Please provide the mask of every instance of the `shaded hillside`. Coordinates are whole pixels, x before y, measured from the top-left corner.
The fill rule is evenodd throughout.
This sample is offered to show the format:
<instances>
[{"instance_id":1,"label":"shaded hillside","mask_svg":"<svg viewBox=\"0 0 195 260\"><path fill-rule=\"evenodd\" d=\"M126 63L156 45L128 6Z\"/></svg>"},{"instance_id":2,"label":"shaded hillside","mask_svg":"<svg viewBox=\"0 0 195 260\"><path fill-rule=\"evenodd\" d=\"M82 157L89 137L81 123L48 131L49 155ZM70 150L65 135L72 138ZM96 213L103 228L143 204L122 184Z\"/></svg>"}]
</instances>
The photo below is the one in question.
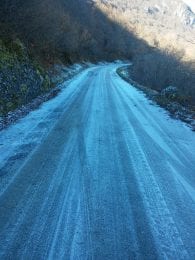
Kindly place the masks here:
<instances>
[{"instance_id":1,"label":"shaded hillside","mask_svg":"<svg viewBox=\"0 0 195 260\"><path fill-rule=\"evenodd\" d=\"M133 58L133 65L130 69L130 75L136 81L150 88L160 91L170 85L176 86L186 103L191 103L195 104L195 15L190 7L181 0L166 0L162 1L156 0L130 0L93 0L95 6L112 21L119 24L123 29L140 39L140 42L144 41L148 48L140 48L140 50L147 50L134 53Z\"/></svg>"},{"instance_id":2,"label":"shaded hillside","mask_svg":"<svg viewBox=\"0 0 195 260\"><path fill-rule=\"evenodd\" d=\"M181 52L184 59L194 59L195 34L194 30L195 16L188 6L184 4L182 0L170 1L167 0L162 3L157 0L144 1L110 0L106 1L102 0L58 0L54 1L50 0L44 0L40 1L36 0L28 1L20 0L16 1L12 0L8 0L1 4L0 19L1 27L9 27L24 40L33 53L39 54L43 59L52 62L58 58L68 62L86 59L95 60L104 59L109 60L117 58L130 58L135 54L145 50L146 44L143 44L142 40L152 47L163 49L167 49Z\"/></svg>"},{"instance_id":3,"label":"shaded hillside","mask_svg":"<svg viewBox=\"0 0 195 260\"><path fill-rule=\"evenodd\" d=\"M71 0L64 1L60 0L52 1L53 0L31 1L6 1L1 11L0 15L1 19L1 25L10 27L28 46L32 53L39 54L44 60L47 59L50 63L59 58L67 62L71 62L79 60L112 60L118 58L131 58L134 53L145 47L141 41L137 40L133 33L123 30L117 22L111 21L99 10L96 7L92 1L69 1Z\"/></svg>"},{"instance_id":4,"label":"shaded hillside","mask_svg":"<svg viewBox=\"0 0 195 260\"><path fill-rule=\"evenodd\" d=\"M182 52L185 59L195 59L195 15L188 5L187 5L181 0L166 0L162 1L156 0L130 0L132 1L124 0L94 0L97 7L110 17L110 19L117 21L129 31L133 32L140 38L144 39L150 46L162 49L176 50L177 51Z\"/></svg>"},{"instance_id":5,"label":"shaded hillside","mask_svg":"<svg viewBox=\"0 0 195 260\"><path fill-rule=\"evenodd\" d=\"M19 85L25 84L25 76L23 76L23 63L13 49L6 46L5 42L11 42L22 41L29 64L40 64L46 68L58 62L69 63L73 63L79 61L93 61L104 60L111 61L117 59L130 59L134 61L131 74L137 81L155 89L162 89L171 84L179 88L180 93L188 97L189 102L195 102L195 90L194 65L193 56L189 55L194 47L191 37L193 36L191 25L186 24L180 19L179 21L185 26L189 26L189 29L176 30L176 38L178 33L184 38L185 44L182 45L178 39L178 45L170 38L163 38L164 32L168 33L173 32L174 26L170 24L169 20L171 16L169 11L165 16L155 9L148 9L144 15L142 6L145 1L109 0L110 1L90 0L86 1L80 0L44 0L40 1L36 0L28 1L30 0L8 0L1 3L0 16L0 34L4 47L0 48L4 56L8 52L13 58L12 66L14 69L10 71L10 76L17 67L19 77L21 81ZM14 76L7 77L8 73L6 60L3 61L1 73L2 73L1 93L6 93L6 97L18 96L22 95L14 81ZM29 89L27 97L33 98L40 93L41 86L34 92L36 85L29 83ZM25 94L25 101L16 103L11 109L29 101ZM10 102L14 103L8 99L6 102L6 111L10 110ZM151 0L147 1L152 7L156 0ZM33 78L36 78L36 66L32 65L35 72ZM5 89L9 84L9 92ZM45 71L43 77L47 77ZM4 97L1 102L4 104ZM179 23L175 20L176 25ZM45 91L49 90L48 86ZM37 93L32 95L30 93Z\"/></svg>"},{"instance_id":6,"label":"shaded hillside","mask_svg":"<svg viewBox=\"0 0 195 260\"><path fill-rule=\"evenodd\" d=\"M7 115L8 111L12 111L21 106L28 103L34 98L43 93L47 92L51 87L50 80L47 74L43 68L37 63L32 61L29 56L26 48L19 39L9 39L5 40L0 40L0 117Z\"/></svg>"}]
</instances>

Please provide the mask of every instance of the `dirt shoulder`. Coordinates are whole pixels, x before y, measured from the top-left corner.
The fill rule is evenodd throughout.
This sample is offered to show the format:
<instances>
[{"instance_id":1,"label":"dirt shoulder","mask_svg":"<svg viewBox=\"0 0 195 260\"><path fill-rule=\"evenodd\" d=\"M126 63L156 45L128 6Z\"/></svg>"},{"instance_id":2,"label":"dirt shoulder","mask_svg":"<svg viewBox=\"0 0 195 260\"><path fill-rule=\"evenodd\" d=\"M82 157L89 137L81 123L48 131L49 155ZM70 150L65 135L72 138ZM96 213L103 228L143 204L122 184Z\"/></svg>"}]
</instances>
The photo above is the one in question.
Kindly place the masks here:
<instances>
[{"instance_id":1,"label":"dirt shoulder","mask_svg":"<svg viewBox=\"0 0 195 260\"><path fill-rule=\"evenodd\" d=\"M129 74L129 66L123 66L117 70L118 75L130 84L145 93L148 98L153 101L160 106L166 109L169 113L171 117L181 120L189 125L193 132L194 130L195 132L195 107L193 106L187 105L185 106L179 102L178 103L179 98L177 98L177 94L172 93L170 89L170 94L169 91L170 87L166 90L159 92L150 88L143 86L131 79L130 75Z\"/></svg>"},{"instance_id":2,"label":"dirt shoulder","mask_svg":"<svg viewBox=\"0 0 195 260\"><path fill-rule=\"evenodd\" d=\"M49 72L52 83L54 87L45 93L40 95L32 100L33 101L26 103L28 104L23 105L16 109L7 113L4 117L0 117L0 131L14 123L28 114L32 111L38 108L42 103L47 101L53 98L57 95L58 95L64 86L64 83L72 78L88 67L88 64L77 64L69 67L63 66L58 66L51 71Z\"/></svg>"}]
</instances>

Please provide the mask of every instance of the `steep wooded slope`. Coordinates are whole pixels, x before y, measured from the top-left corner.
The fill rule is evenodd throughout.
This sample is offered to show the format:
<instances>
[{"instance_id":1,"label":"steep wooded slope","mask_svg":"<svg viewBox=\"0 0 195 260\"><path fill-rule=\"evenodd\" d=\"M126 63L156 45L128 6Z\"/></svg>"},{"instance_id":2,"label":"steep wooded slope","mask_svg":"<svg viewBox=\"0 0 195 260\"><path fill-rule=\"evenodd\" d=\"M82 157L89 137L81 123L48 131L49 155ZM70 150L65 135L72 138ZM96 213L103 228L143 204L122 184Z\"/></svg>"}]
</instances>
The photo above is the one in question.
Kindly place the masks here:
<instances>
[{"instance_id":1,"label":"steep wooded slope","mask_svg":"<svg viewBox=\"0 0 195 260\"><path fill-rule=\"evenodd\" d=\"M194 15L190 8L180 0L174 0L170 1L166 0L162 2L155 0L144 1L110 0L106 1L100 0L40 0L42 1L34 0L8 0L1 2L0 17L0 36L2 40L2 47L7 42L18 42L18 38L26 48L27 56L31 59L35 60L35 64L40 63L47 67L57 62L71 63L86 60L95 61L99 60L134 59L133 78L148 86L160 90L170 84L176 86L191 99L194 94L195 83L194 62L195 55L194 24ZM7 49L14 57L12 66L23 69L23 65L18 64L18 59L15 58L15 50L10 52L10 48L1 48L2 55L6 56ZM5 74L2 77L1 89L4 85L8 86ZM14 77L11 77L11 91L15 92L15 88ZM3 59L2 68L7 67L6 59ZM21 76L21 85L25 84Z\"/></svg>"}]
</instances>

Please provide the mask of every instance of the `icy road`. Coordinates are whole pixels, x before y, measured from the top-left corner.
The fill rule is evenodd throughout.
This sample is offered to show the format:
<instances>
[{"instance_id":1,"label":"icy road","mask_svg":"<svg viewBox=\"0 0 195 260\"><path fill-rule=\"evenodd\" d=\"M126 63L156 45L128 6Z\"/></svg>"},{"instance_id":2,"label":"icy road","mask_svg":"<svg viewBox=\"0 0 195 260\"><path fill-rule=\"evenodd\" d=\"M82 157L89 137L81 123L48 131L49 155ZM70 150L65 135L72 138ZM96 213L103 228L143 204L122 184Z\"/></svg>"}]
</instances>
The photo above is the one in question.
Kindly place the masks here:
<instances>
[{"instance_id":1,"label":"icy road","mask_svg":"<svg viewBox=\"0 0 195 260\"><path fill-rule=\"evenodd\" d=\"M117 64L94 66L84 71L64 85L61 93L55 98L47 102L14 125L0 133L0 259L55 259L66 259L80 260L95 259L114 259L118 260L135 259L195 259L195 135L187 126L180 122L170 118L164 110L153 104L140 92L122 80L116 73Z\"/></svg>"}]
</instances>

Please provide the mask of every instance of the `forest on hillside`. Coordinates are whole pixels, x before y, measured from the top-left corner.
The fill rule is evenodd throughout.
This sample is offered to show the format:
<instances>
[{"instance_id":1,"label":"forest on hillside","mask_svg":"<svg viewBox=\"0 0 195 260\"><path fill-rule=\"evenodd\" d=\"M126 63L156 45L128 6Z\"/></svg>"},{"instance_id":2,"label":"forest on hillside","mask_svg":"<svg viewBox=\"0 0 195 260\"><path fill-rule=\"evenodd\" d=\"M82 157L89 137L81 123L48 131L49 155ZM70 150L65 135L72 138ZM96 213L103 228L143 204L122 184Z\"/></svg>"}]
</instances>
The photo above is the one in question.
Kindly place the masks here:
<instances>
[{"instance_id":1,"label":"forest on hillside","mask_svg":"<svg viewBox=\"0 0 195 260\"><path fill-rule=\"evenodd\" d=\"M4 6L2 6L0 15L1 19L1 33L4 32L7 36L7 28L11 29L11 34L14 34L22 39L28 47L32 54L39 55L40 58L49 62L53 62L59 58L65 62L72 62L80 60L112 60L118 58L131 58L132 54L140 47L141 43L135 38L133 34L122 29L118 23L112 22L99 10L94 6L93 2L85 1L56 0L56 1L49 0L35 1L14 1L5 1Z\"/></svg>"},{"instance_id":2,"label":"forest on hillside","mask_svg":"<svg viewBox=\"0 0 195 260\"><path fill-rule=\"evenodd\" d=\"M34 0L8 0L1 2L0 17L0 35L3 46L8 46L8 52L15 52L16 46L15 42L20 41L28 54L30 60L44 68L48 68L54 64L59 63L69 64L82 61L112 61L118 59L132 60L134 65L131 70L131 74L134 79L140 83L158 90L161 90L169 85L175 85L190 103L195 103L195 64L193 55L189 56L193 52L194 46L191 41L182 40L177 36L173 42L173 38L163 38L165 31L172 34L178 24L171 27L169 20L172 16L167 12L167 23L162 15L157 18L156 14L152 16L150 12L143 16L138 5L135 1L129 2L125 0L121 1L79 0L40 0L42 1ZM193 30L178 29L177 35L182 35L186 39L191 37ZM44 80L46 87L44 89L48 90L48 80ZM40 68L38 74L43 74ZM1 52L6 48L2 47Z\"/></svg>"}]
</instances>

